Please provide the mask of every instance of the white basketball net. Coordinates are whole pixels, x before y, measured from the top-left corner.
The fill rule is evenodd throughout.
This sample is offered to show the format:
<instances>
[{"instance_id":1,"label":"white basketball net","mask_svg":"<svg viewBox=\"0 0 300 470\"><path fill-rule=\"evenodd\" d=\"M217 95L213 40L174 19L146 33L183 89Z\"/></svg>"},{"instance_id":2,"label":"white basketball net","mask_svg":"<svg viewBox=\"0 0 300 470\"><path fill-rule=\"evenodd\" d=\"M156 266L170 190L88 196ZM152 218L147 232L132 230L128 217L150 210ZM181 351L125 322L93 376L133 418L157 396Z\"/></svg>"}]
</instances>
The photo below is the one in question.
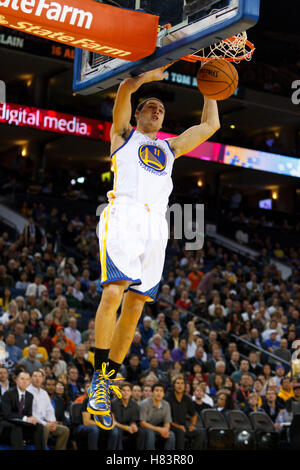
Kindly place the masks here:
<instances>
[{"instance_id":1,"label":"white basketball net","mask_svg":"<svg viewBox=\"0 0 300 470\"><path fill-rule=\"evenodd\" d=\"M254 48L253 44L248 41L246 32L243 32L224 40L219 43L209 46L208 48L202 49L194 54L189 55L184 58L184 60L195 62L197 61L206 62L213 59L219 58L223 58L228 61L238 63L242 60L250 61L255 48Z\"/></svg>"}]
</instances>

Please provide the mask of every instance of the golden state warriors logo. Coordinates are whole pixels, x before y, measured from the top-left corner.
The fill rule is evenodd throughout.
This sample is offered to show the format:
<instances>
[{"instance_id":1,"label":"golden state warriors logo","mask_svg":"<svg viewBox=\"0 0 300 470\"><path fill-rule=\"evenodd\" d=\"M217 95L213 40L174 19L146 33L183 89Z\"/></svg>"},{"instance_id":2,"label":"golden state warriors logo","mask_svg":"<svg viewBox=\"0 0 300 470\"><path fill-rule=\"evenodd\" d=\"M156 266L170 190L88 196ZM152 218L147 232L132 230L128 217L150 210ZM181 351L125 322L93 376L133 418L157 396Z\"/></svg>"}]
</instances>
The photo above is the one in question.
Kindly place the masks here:
<instances>
[{"instance_id":1,"label":"golden state warriors logo","mask_svg":"<svg viewBox=\"0 0 300 470\"><path fill-rule=\"evenodd\" d=\"M167 161L166 155L163 149L157 146L145 144L139 148L139 158L145 169L150 169L160 173L165 169Z\"/></svg>"}]
</instances>

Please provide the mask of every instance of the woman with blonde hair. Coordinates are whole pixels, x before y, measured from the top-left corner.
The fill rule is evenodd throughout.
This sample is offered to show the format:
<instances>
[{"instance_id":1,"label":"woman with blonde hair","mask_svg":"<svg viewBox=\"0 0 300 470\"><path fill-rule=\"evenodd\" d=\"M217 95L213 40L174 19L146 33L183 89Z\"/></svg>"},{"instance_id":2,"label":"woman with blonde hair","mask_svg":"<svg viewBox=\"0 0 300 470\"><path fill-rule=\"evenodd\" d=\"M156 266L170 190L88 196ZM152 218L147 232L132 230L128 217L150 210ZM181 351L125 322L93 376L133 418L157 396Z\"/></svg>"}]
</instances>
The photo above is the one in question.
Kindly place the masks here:
<instances>
[{"instance_id":1,"label":"woman with blonde hair","mask_svg":"<svg viewBox=\"0 0 300 470\"><path fill-rule=\"evenodd\" d=\"M18 307L16 302L13 298L8 304L7 309L0 318L0 322L5 328L9 328L14 324L15 324L19 317L19 312Z\"/></svg>"}]
</instances>

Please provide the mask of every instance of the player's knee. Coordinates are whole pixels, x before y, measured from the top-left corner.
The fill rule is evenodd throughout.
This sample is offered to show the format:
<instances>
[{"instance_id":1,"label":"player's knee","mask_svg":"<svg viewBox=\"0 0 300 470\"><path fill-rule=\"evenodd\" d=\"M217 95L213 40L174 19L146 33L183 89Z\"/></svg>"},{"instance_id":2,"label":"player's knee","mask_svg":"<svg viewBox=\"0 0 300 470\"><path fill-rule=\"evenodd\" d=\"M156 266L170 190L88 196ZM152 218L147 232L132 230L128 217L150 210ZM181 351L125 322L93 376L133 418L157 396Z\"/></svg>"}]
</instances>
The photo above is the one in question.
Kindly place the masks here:
<instances>
[{"instance_id":1,"label":"player's knee","mask_svg":"<svg viewBox=\"0 0 300 470\"><path fill-rule=\"evenodd\" d=\"M123 294L126 286L122 284L116 284L110 283L112 284L108 284L104 287L103 292L102 298L103 300L107 300L109 302L119 301Z\"/></svg>"}]
</instances>

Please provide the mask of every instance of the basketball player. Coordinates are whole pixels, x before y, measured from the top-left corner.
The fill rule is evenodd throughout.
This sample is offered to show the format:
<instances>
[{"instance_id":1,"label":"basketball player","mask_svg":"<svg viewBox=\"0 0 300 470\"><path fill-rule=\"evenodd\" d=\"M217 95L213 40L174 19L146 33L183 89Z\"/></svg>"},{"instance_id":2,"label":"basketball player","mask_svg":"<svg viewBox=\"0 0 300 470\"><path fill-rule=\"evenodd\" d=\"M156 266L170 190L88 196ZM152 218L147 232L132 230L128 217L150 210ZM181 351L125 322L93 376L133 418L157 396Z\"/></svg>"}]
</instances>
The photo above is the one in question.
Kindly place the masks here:
<instances>
[{"instance_id":1,"label":"basketball player","mask_svg":"<svg viewBox=\"0 0 300 470\"><path fill-rule=\"evenodd\" d=\"M118 371L131 344L144 304L155 300L163 269L166 245L168 240L168 230L166 218L168 199L173 187L171 176L174 159L186 154L213 135L220 126L216 101L205 98L201 123L190 128L177 137L164 140L156 139L156 133L161 129L165 113L164 103L155 98L149 98L139 104L135 112L136 130L130 125L131 115L131 95L145 83L163 80L167 75L165 71L169 65L124 80L119 87L113 109L113 124L111 130L111 155L114 172L114 189L108 193L109 204L101 215L99 225L102 296L96 315L95 324L95 367L87 410L94 415L94 419L101 428L110 429L114 426L110 406L110 390L114 390L118 397L122 396L118 388L114 383ZM121 313L116 323L116 313L122 301Z\"/></svg>"}]
</instances>

